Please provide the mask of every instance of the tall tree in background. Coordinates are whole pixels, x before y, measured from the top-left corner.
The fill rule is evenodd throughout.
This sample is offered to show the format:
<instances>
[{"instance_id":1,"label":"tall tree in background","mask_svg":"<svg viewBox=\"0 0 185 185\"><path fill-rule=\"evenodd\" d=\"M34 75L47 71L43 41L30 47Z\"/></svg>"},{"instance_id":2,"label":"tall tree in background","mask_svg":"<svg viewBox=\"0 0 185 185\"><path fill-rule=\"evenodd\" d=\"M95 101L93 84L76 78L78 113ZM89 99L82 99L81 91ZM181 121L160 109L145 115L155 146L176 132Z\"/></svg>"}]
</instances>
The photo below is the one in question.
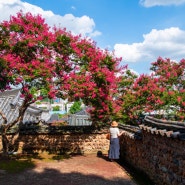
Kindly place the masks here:
<instances>
[{"instance_id":1,"label":"tall tree in background","mask_svg":"<svg viewBox=\"0 0 185 185\"><path fill-rule=\"evenodd\" d=\"M121 82L120 80L119 85L118 92L119 90L118 97L117 97L119 101L118 102L121 106L120 113L119 111L119 116L116 118L121 120L125 123L131 123L131 122L133 119L133 112L132 110L136 107L138 103L136 97L135 98L135 93L133 89L133 86L135 81L138 77L137 75L126 67L124 70L123 74L121 76Z\"/></svg>"},{"instance_id":2,"label":"tall tree in background","mask_svg":"<svg viewBox=\"0 0 185 185\"><path fill-rule=\"evenodd\" d=\"M172 114L178 120L183 120L185 117L185 60L183 59L179 62L175 62L168 59L163 59L159 57L156 62L151 63L151 67L152 73L147 75L142 74L137 78L135 79L130 87L126 92L127 93L122 93L123 97L123 102L122 106L123 116L125 111L129 108L129 113L127 112L129 116L130 120L137 119L139 115L143 113L147 113L156 112L156 114L162 114L162 116L165 114ZM126 82L129 79L127 78Z\"/></svg>"},{"instance_id":3,"label":"tall tree in background","mask_svg":"<svg viewBox=\"0 0 185 185\"><path fill-rule=\"evenodd\" d=\"M151 70L154 72L150 75L156 80L162 94L162 95L155 101L160 103L159 109L164 109L167 113L170 109L176 117L181 120L185 119L185 61L183 58L180 62L176 62L169 59L164 59L160 57L159 57L156 62L152 62Z\"/></svg>"}]
</instances>

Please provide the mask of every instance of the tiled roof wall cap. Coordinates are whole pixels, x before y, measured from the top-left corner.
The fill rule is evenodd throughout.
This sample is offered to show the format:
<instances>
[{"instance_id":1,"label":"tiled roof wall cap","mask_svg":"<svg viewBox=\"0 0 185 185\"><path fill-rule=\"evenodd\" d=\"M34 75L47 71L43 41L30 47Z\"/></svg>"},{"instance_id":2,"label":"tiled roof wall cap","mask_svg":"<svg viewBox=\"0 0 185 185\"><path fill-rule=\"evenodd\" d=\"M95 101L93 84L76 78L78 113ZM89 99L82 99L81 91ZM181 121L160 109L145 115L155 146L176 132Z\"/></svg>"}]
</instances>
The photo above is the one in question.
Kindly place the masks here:
<instances>
[{"instance_id":1,"label":"tiled roof wall cap","mask_svg":"<svg viewBox=\"0 0 185 185\"><path fill-rule=\"evenodd\" d=\"M152 127L146 126L142 124L143 125L139 125L139 126L141 129L149 131L151 128L152 130Z\"/></svg>"},{"instance_id":2,"label":"tiled roof wall cap","mask_svg":"<svg viewBox=\"0 0 185 185\"><path fill-rule=\"evenodd\" d=\"M155 128L151 128L150 131L153 135L157 129Z\"/></svg>"},{"instance_id":3,"label":"tiled roof wall cap","mask_svg":"<svg viewBox=\"0 0 185 185\"><path fill-rule=\"evenodd\" d=\"M132 132L136 132L140 129L139 128L138 126L127 125L119 124L118 128L119 127L121 129L126 130Z\"/></svg>"},{"instance_id":4,"label":"tiled roof wall cap","mask_svg":"<svg viewBox=\"0 0 185 185\"><path fill-rule=\"evenodd\" d=\"M158 123L171 124L179 126L180 125L185 127L185 122L176 121L166 120L159 119L149 116L145 116L144 120L148 120L153 121Z\"/></svg>"},{"instance_id":5,"label":"tiled roof wall cap","mask_svg":"<svg viewBox=\"0 0 185 185\"><path fill-rule=\"evenodd\" d=\"M167 130L165 129L161 130L159 130L159 132L161 136L165 136L165 135L167 132Z\"/></svg>"},{"instance_id":6,"label":"tiled roof wall cap","mask_svg":"<svg viewBox=\"0 0 185 185\"><path fill-rule=\"evenodd\" d=\"M179 132L173 132L171 136L173 138L178 138L178 135L181 133Z\"/></svg>"},{"instance_id":7,"label":"tiled roof wall cap","mask_svg":"<svg viewBox=\"0 0 185 185\"><path fill-rule=\"evenodd\" d=\"M141 130L145 130L150 133L153 134L159 135L167 137L175 138L179 139L183 141L185 141L185 133L178 131L169 130L163 129L159 129L153 128L142 124L140 125L139 126Z\"/></svg>"},{"instance_id":8,"label":"tiled roof wall cap","mask_svg":"<svg viewBox=\"0 0 185 185\"><path fill-rule=\"evenodd\" d=\"M165 131L165 136L168 137L172 137L173 131L167 131L166 133Z\"/></svg>"},{"instance_id":9,"label":"tiled roof wall cap","mask_svg":"<svg viewBox=\"0 0 185 185\"><path fill-rule=\"evenodd\" d=\"M175 131L178 130L182 130L180 131L185 132L185 123L183 122L179 122L167 120L163 120L154 118L149 116L146 116L144 119L144 124L147 125L158 128L159 129L161 128Z\"/></svg>"},{"instance_id":10,"label":"tiled roof wall cap","mask_svg":"<svg viewBox=\"0 0 185 185\"><path fill-rule=\"evenodd\" d=\"M122 133L123 130L123 135L125 135L132 139L141 140L142 138L142 132L139 127L134 126L130 125L119 125L119 128Z\"/></svg>"},{"instance_id":11,"label":"tiled roof wall cap","mask_svg":"<svg viewBox=\"0 0 185 185\"><path fill-rule=\"evenodd\" d=\"M129 131L125 131L124 130L123 135L127 136L132 139L136 138L134 137L134 133L128 132Z\"/></svg>"},{"instance_id":12,"label":"tiled roof wall cap","mask_svg":"<svg viewBox=\"0 0 185 185\"><path fill-rule=\"evenodd\" d=\"M165 133L168 132L166 129L162 130L160 129L154 128L147 126L143 125L139 125L140 128L147 131L148 132L152 134L157 134L155 135L159 134L163 136L166 134L167 135L168 134L169 136L169 133Z\"/></svg>"}]
</instances>

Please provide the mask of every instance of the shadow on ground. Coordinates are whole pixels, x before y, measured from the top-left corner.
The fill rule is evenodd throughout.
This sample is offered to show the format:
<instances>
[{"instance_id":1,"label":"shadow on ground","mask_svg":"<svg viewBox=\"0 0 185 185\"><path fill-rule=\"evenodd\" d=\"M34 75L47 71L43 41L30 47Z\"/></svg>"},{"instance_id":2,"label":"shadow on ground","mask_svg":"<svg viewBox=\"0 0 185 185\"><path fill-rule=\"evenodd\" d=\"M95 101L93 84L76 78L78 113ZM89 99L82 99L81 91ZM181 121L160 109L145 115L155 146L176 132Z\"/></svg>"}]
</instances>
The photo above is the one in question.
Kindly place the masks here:
<instances>
[{"instance_id":1,"label":"shadow on ground","mask_svg":"<svg viewBox=\"0 0 185 185\"><path fill-rule=\"evenodd\" d=\"M33 170L29 170L29 171L17 174L7 174L3 176L0 176L0 180L1 184L6 185L56 185L131 185L130 181L126 179L121 178L111 179L111 180L100 177L102 176L88 174L90 175L85 175L81 173L76 172L66 173L61 173L60 171L53 169L46 168L41 172L37 172Z\"/></svg>"},{"instance_id":2,"label":"shadow on ground","mask_svg":"<svg viewBox=\"0 0 185 185\"><path fill-rule=\"evenodd\" d=\"M57 160L53 161L45 161L38 159L34 161L33 166L29 166L29 168L23 170L16 173L10 173L5 170L0 170L0 184L5 185L136 185L128 175L114 162L113 163L106 161L108 160L106 156L97 156L89 155L87 156L71 156L70 158L58 161Z\"/></svg>"}]
</instances>

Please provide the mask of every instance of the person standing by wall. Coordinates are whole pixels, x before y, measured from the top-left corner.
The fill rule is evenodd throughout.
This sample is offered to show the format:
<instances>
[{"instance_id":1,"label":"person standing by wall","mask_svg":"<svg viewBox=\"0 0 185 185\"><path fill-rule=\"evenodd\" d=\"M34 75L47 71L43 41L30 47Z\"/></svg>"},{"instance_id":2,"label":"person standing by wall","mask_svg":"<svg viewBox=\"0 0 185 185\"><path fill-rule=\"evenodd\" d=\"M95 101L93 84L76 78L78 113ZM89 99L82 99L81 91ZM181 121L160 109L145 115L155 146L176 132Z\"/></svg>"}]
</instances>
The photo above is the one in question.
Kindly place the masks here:
<instances>
[{"instance_id":1,"label":"person standing by wall","mask_svg":"<svg viewBox=\"0 0 185 185\"><path fill-rule=\"evenodd\" d=\"M118 123L115 121L114 120L111 124L111 127L109 128L110 136L110 144L109 148L108 157L110 160L111 161L113 161L115 159L119 159L120 154L120 150L119 137L123 132L120 133L118 126Z\"/></svg>"}]
</instances>

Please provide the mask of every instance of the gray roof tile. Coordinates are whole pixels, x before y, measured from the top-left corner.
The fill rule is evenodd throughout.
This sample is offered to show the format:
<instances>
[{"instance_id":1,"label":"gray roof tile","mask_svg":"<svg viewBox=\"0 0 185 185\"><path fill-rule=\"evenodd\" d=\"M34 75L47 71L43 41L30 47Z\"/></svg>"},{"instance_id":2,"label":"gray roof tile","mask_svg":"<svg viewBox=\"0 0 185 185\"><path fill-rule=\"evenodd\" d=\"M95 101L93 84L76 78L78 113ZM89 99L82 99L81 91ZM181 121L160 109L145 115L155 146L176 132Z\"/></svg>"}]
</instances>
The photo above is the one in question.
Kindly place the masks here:
<instances>
[{"instance_id":1,"label":"gray roof tile","mask_svg":"<svg viewBox=\"0 0 185 185\"><path fill-rule=\"evenodd\" d=\"M12 90L0 92L0 109L5 115L9 123L13 121L17 118L18 114L19 108L22 104L23 100L20 95L22 95L21 94L19 89L16 89ZM23 119L23 123L30 121L35 122L36 122L41 119L42 112L46 112L41 109L31 106L29 106L26 111ZM0 124L4 123L3 122L3 120L1 116L0 117ZM48 113L49 115L49 112Z\"/></svg>"}]
</instances>

